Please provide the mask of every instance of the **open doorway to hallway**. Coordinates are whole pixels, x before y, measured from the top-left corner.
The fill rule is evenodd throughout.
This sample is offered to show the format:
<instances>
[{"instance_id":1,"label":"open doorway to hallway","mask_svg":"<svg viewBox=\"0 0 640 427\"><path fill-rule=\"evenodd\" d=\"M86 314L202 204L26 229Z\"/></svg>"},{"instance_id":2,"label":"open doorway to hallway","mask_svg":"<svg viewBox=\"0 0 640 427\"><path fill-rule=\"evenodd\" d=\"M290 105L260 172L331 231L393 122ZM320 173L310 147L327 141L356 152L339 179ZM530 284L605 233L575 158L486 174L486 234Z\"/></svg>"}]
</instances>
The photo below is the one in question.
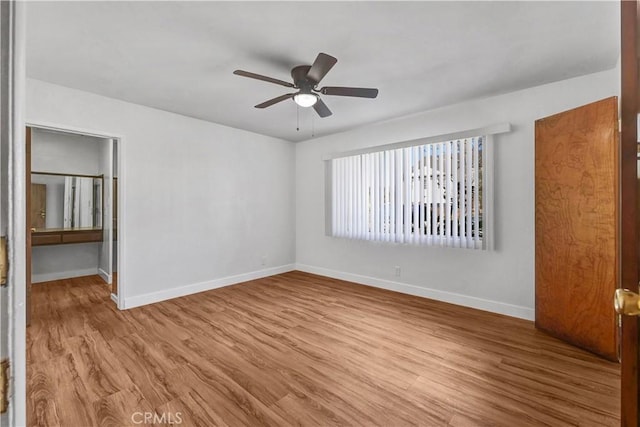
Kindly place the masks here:
<instances>
[{"instance_id":1,"label":"open doorway to hallway","mask_svg":"<svg viewBox=\"0 0 640 427\"><path fill-rule=\"evenodd\" d=\"M27 275L28 283L27 298L30 303L33 286L42 287L61 282L65 283L74 278L85 278L93 283L102 283L105 300L112 304L111 299L117 304L118 243L117 234L117 196L118 148L116 139L45 127L31 126L26 129L27 157L26 189L27 213ZM28 316L32 316L35 305L29 304Z\"/></svg>"}]
</instances>

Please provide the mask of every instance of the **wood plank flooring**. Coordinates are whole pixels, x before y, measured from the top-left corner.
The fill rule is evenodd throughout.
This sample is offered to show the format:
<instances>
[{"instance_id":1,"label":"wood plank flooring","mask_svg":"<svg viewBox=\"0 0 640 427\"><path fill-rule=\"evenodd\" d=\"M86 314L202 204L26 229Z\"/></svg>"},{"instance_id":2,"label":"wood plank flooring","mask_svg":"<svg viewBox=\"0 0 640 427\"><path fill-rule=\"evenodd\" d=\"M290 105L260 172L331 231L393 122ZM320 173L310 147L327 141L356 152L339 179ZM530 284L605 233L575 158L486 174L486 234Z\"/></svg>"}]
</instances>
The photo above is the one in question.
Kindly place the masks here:
<instances>
[{"instance_id":1,"label":"wood plank flooring","mask_svg":"<svg viewBox=\"0 0 640 427\"><path fill-rule=\"evenodd\" d=\"M619 426L619 366L563 343L535 330L530 322L299 272L293 272L120 312L109 298L109 289L97 275L33 285L33 321L28 330L28 422L34 426L111 426L140 425L144 413L155 414L155 425L179 424L187 426L321 426L344 425L387 426L421 425L426 426Z\"/></svg>"}]
</instances>

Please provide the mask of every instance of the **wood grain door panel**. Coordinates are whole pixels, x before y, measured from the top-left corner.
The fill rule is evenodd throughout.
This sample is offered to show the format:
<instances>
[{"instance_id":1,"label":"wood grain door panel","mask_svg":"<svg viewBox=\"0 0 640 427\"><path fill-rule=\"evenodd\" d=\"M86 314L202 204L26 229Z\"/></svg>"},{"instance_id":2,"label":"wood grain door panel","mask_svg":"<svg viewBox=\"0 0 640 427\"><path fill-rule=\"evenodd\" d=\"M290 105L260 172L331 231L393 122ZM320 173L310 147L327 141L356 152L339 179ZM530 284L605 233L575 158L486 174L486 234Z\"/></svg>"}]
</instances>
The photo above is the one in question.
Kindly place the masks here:
<instances>
[{"instance_id":1,"label":"wood grain door panel","mask_svg":"<svg viewBox=\"0 0 640 427\"><path fill-rule=\"evenodd\" d=\"M618 170L617 97L613 97L536 121L535 126L535 185L536 327L577 346L593 352L613 361L617 361L616 317L612 307L612 297L617 285L618 251Z\"/></svg>"},{"instance_id":2,"label":"wood grain door panel","mask_svg":"<svg viewBox=\"0 0 640 427\"><path fill-rule=\"evenodd\" d=\"M47 210L46 212L46 184L35 184L31 183L31 202L30 206L31 226L32 227L40 230L45 228Z\"/></svg>"}]
</instances>

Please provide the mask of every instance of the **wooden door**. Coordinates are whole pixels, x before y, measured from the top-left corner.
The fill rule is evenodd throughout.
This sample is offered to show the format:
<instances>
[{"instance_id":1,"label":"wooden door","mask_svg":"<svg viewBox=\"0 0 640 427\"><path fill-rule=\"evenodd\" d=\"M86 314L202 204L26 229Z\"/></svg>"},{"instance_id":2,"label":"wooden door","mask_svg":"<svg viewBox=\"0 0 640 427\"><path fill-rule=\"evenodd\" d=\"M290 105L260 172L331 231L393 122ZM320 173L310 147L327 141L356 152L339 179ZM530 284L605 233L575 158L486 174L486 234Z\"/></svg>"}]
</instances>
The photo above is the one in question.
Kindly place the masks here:
<instances>
[{"instance_id":1,"label":"wooden door","mask_svg":"<svg viewBox=\"0 0 640 427\"><path fill-rule=\"evenodd\" d=\"M618 124L617 97L613 97L535 121L535 259L536 327L572 344L600 355L612 361L618 361L616 337L616 315L612 307L612 297L617 286L618 244Z\"/></svg>"},{"instance_id":2,"label":"wooden door","mask_svg":"<svg viewBox=\"0 0 640 427\"><path fill-rule=\"evenodd\" d=\"M31 202L30 207L31 227L40 230L45 228L46 216L46 184L35 184L31 183Z\"/></svg>"},{"instance_id":3,"label":"wooden door","mask_svg":"<svg viewBox=\"0 0 640 427\"><path fill-rule=\"evenodd\" d=\"M640 200L638 178L638 138L637 119L640 112L640 75L638 65L640 58L640 3L636 1L622 1L621 9L621 151L621 287L638 293L640 245L639 237L640 209L639 204ZM621 425L625 427L637 427L640 423L640 321L639 317L621 316Z\"/></svg>"}]
</instances>

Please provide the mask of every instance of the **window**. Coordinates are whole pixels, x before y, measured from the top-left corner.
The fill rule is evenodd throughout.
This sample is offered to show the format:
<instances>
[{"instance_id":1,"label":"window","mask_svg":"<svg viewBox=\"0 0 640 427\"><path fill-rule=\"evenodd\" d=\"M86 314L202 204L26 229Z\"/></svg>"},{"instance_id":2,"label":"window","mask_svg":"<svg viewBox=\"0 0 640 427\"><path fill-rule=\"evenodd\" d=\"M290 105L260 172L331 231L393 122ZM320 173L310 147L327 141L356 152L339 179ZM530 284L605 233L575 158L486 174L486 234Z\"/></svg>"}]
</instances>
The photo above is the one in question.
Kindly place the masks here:
<instances>
[{"instance_id":1,"label":"window","mask_svg":"<svg viewBox=\"0 0 640 427\"><path fill-rule=\"evenodd\" d=\"M335 158L329 161L330 187L330 235L338 237L425 245L457 247L478 249L487 247L487 189L487 165L488 136L478 136L467 138L402 147Z\"/></svg>"}]
</instances>

